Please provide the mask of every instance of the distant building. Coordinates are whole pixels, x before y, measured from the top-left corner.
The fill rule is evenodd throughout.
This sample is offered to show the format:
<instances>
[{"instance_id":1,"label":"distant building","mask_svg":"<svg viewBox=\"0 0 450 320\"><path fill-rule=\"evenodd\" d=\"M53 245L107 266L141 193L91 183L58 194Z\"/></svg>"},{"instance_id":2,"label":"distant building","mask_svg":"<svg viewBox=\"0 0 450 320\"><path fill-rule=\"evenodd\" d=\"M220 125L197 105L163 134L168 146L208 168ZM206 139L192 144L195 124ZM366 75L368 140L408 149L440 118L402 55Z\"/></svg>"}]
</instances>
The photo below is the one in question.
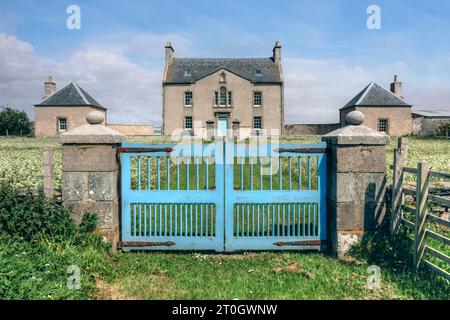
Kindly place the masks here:
<instances>
[{"instance_id":1,"label":"distant building","mask_svg":"<svg viewBox=\"0 0 450 320\"><path fill-rule=\"evenodd\" d=\"M282 129L284 109L283 98L283 82L281 62L281 45L277 42L274 47L272 57L264 58L213 58L209 59L191 58L175 58L173 46L168 42L165 48L165 67L163 79L163 135L169 135L185 131L194 131L197 124L202 128L214 129L215 135L223 136L227 133L227 129L238 128L259 132L263 129Z\"/></svg>"},{"instance_id":2,"label":"distant building","mask_svg":"<svg viewBox=\"0 0 450 320\"><path fill-rule=\"evenodd\" d=\"M153 126L144 124L107 124L106 115L107 117L107 109L98 102L75 82L72 82L56 92L56 85L51 76L48 79L45 83L45 91L44 100L35 106L35 137L49 137L58 136L59 134L87 123L86 116L89 112L95 110L104 113L104 120L103 125L106 125L127 136L148 136L153 135Z\"/></svg>"},{"instance_id":3,"label":"distant building","mask_svg":"<svg viewBox=\"0 0 450 320\"><path fill-rule=\"evenodd\" d=\"M367 86L344 106L340 111L340 122L341 126L345 126L345 116L350 112L355 110L360 111L365 115L364 125L378 131L385 132L392 136L401 136L410 134L413 130L411 111L411 105L404 101L402 94L402 84L396 75L394 81L391 85L391 92L374 82L371 83Z\"/></svg>"},{"instance_id":4,"label":"distant building","mask_svg":"<svg viewBox=\"0 0 450 320\"><path fill-rule=\"evenodd\" d=\"M80 126L87 123L86 116L90 111L96 110L102 112L106 118L107 109L100 104L85 91L74 82L72 82L60 90L56 91L56 85L51 76L45 83L45 91L44 100L35 106L35 137L46 137L57 136L61 133L73 128Z\"/></svg>"},{"instance_id":5,"label":"distant building","mask_svg":"<svg viewBox=\"0 0 450 320\"><path fill-rule=\"evenodd\" d=\"M446 124L450 124L450 109L445 110L412 110L413 126L413 134L421 136L432 136L438 134L439 127ZM450 135L450 131L446 134Z\"/></svg>"}]
</instances>

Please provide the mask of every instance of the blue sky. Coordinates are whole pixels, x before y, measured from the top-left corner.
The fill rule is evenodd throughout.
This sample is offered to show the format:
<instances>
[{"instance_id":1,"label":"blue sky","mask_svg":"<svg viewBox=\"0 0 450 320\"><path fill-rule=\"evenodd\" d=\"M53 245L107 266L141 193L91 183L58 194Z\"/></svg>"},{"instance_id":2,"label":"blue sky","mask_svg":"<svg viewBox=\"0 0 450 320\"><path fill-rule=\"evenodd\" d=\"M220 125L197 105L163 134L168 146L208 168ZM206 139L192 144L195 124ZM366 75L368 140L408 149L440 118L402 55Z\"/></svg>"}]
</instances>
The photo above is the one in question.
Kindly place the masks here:
<instances>
[{"instance_id":1,"label":"blue sky","mask_svg":"<svg viewBox=\"0 0 450 320\"><path fill-rule=\"evenodd\" d=\"M276 1L239 0L219 1L214 0L156 1L15 1L0 2L0 103L23 109L33 115L32 105L39 102L43 92L43 82L49 74L53 75L59 88L71 81L76 81L109 109L109 121L114 122L148 123L161 124L161 81L164 59L164 42L170 39L175 49L175 57L259 57L270 56L274 41L278 40L283 44L282 57L286 90L286 123L336 122L339 108L371 81L376 81L387 88L395 73L403 80L405 99L419 109L450 108L450 18L450 1L366 1L362 0ZM366 26L367 6L377 4L381 10L381 30L369 30ZM81 30L66 29L67 8L72 3L81 8Z\"/></svg>"}]
</instances>

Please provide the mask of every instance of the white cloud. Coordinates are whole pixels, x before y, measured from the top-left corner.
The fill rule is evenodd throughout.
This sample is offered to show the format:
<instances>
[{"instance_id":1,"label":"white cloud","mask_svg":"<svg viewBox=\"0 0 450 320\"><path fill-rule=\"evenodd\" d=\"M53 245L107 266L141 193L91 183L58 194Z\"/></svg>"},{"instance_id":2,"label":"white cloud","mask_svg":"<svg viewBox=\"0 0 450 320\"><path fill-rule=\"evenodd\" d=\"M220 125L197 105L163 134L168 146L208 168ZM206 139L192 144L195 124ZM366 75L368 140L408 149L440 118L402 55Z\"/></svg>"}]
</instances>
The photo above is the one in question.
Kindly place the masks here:
<instances>
[{"instance_id":1,"label":"white cloud","mask_svg":"<svg viewBox=\"0 0 450 320\"><path fill-rule=\"evenodd\" d=\"M114 123L151 123L160 126L162 119L162 76L164 60L163 46L166 39L172 40L177 56L195 56L195 52L188 51L193 47L191 38L174 34L162 35L123 32L100 39L91 39L85 43L65 61L59 62L37 56L32 45L13 36L0 33L0 105L7 105L26 110L32 118L34 114L33 105L41 101L43 93L43 82L51 73L59 88L74 80L108 109L108 121ZM414 64L403 62L395 62L383 65L364 66L342 59L316 60L285 58L284 62L286 123L330 123L338 121L338 110L371 81L376 81L387 88L394 74L399 74L404 83L404 93L406 100L417 108L425 108L450 107L450 96L449 75L445 72L450 69L450 59L435 61L420 61Z\"/></svg>"},{"instance_id":2,"label":"white cloud","mask_svg":"<svg viewBox=\"0 0 450 320\"><path fill-rule=\"evenodd\" d=\"M34 113L33 105L41 101L43 93L43 83L50 73L59 88L74 80L101 103L108 108L108 122L134 123L151 123L159 125L161 121L162 91L161 83L162 77L162 70L152 71L139 65L117 52L106 47L100 48L85 48L84 50L75 52L67 61L58 62L36 56L32 45L18 39L14 36L0 34L0 68L1 72L0 85L0 104L22 109L26 111L33 117ZM162 56L164 56L163 41L159 47Z\"/></svg>"}]
</instances>

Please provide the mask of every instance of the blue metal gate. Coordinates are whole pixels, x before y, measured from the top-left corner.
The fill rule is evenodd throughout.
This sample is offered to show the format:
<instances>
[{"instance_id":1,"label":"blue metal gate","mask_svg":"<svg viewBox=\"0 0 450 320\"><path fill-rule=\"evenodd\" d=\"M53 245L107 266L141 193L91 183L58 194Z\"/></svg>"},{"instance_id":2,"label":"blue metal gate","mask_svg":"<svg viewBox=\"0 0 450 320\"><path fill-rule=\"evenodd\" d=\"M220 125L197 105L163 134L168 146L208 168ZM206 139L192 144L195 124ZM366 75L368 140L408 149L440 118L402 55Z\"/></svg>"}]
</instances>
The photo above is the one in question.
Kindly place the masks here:
<instances>
[{"instance_id":1,"label":"blue metal gate","mask_svg":"<svg viewBox=\"0 0 450 320\"><path fill-rule=\"evenodd\" d=\"M124 143L120 149L121 165L121 240L122 250L213 250L217 251L258 250L320 249L326 237L326 163L325 144L309 145L282 145L260 144L254 147L244 144L222 141L217 141L211 144L147 145Z\"/></svg>"}]
</instances>

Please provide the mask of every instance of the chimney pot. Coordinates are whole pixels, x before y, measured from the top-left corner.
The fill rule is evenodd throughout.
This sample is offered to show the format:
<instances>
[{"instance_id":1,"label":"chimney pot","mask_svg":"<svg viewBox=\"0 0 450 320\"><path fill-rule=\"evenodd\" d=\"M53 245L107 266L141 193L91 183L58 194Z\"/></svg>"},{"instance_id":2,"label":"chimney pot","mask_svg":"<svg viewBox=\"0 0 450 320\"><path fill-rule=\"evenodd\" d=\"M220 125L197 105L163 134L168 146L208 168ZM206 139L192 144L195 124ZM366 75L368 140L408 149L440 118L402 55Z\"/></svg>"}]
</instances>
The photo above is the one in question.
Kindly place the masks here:
<instances>
[{"instance_id":1,"label":"chimney pot","mask_svg":"<svg viewBox=\"0 0 450 320\"><path fill-rule=\"evenodd\" d=\"M44 85L44 95L43 99L45 99L49 97L50 96L55 93L56 89L56 84L53 80L52 76L50 75Z\"/></svg>"},{"instance_id":2,"label":"chimney pot","mask_svg":"<svg viewBox=\"0 0 450 320\"><path fill-rule=\"evenodd\" d=\"M397 96L402 99L404 99L404 97L402 94L402 83L399 79L398 75L394 75L394 81L390 86L391 92L395 94Z\"/></svg>"},{"instance_id":3,"label":"chimney pot","mask_svg":"<svg viewBox=\"0 0 450 320\"><path fill-rule=\"evenodd\" d=\"M168 41L167 40L165 47L165 59L166 65L168 65L172 64L173 60L173 56L174 50L170 42Z\"/></svg>"},{"instance_id":4,"label":"chimney pot","mask_svg":"<svg viewBox=\"0 0 450 320\"><path fill-rule=\"evenodd\" d=\"M276 42L273 49L273 59L275 63L280 63L281 61L281 45L279 41L276 41Z\"/></svg>"}]
</instances>

